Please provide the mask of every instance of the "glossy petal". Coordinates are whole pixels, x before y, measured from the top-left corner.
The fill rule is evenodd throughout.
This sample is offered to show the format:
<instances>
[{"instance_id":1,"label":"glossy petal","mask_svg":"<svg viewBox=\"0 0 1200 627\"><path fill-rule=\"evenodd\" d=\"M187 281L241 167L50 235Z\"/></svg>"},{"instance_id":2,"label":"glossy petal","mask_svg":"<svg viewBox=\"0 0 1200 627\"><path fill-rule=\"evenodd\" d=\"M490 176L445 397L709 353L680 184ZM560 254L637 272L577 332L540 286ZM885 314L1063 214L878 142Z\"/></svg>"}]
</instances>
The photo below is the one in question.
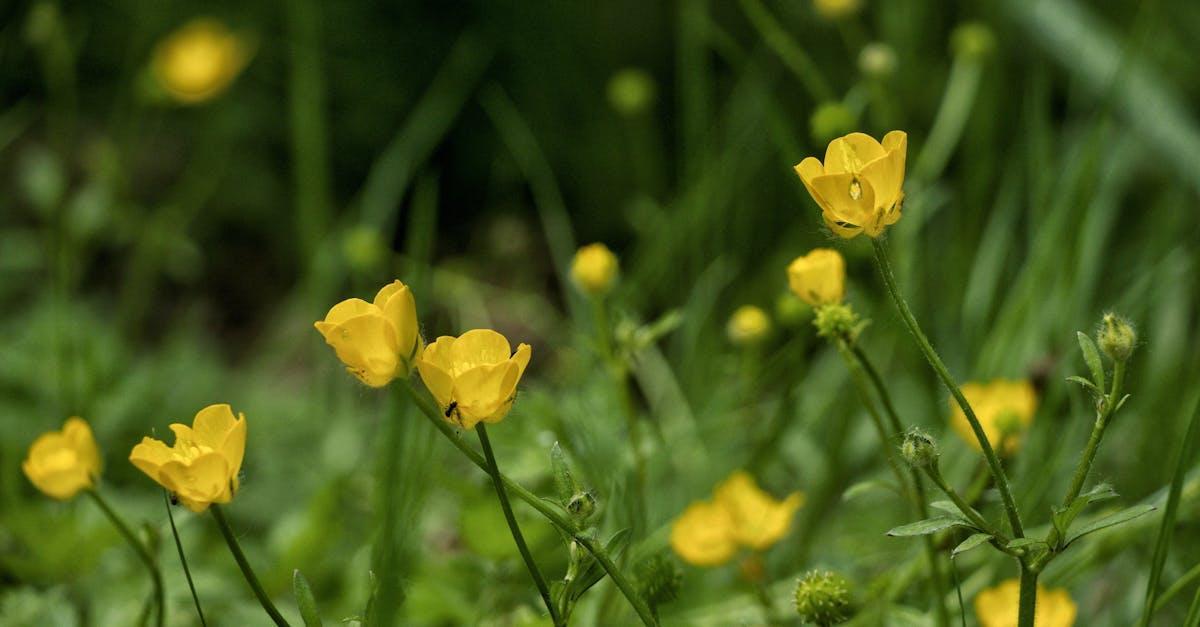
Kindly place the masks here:
<instances>
[{"instance_id":1,"label":"glossy petal","mask_svg":"<svg viewBox=\"0 0 1200 627\"><path fill-rule=\"evenodd\" d=\"M243 462L247 433L247 423L243 414L239 414L238 418L231 426L220 446L217 450L226 460L229 468L230 478L236 488L241 467Z\"/></svg>"},{"instance_id":2,"label":"glossy petal","mask_svg":"<svg viewBox=\"0 0 1200 627\"><path fill-rule=\"evenodd\" d=\"M845 262L840 253L835 250L826 248L817 248L805 255L797 258L788 266L787 272L790 290L797 296L814 307L841 302L844 298L845 286Z\"/></svg>"},{"instance_id":3,"label":"glossy petal","mask_svg":"<svg viewBox=\"0 0 1200 627\"><path fill-rule=\"evenodd\" d=\"M192 428L193 436L197 443L215 450L220 448L237 420L229 404L215 404L204 408L197 413L194 419Z\"/></svg>"},{"instance_id":4,"label":"glossy petal","mask_svg":"<svg viewBox=\"0 0 1200 627\"><path fill-rule=\"evenodd\" d=\"M87 473L93 476L99 476L102 468L102 462L99 450L89 423L78 417L71 417L64 423L63 436L78 455L79 461Z\"/></svg>"},{"instance_id":5,"label":"glossy petal","mask_svg":"<svg viewBox=\"0 0 1200 627\"><path fill-rule=\"evenodd\" d=\"M854 237L863 232L862 227L849 225L838 221L835 217L826 212L822 216L825 225L836 235L844 239L849 239Z\"/></svg>"},{"instance_id":6,"label":"glossy petal","mask_svg":"<svg viewBox=\"0 0 1200 627\"><path fill-rule=\"evenodd\" d=\"M518 378L523 375L531 358L531 346L525 343L521 343L511 358L518 364Z\"/></svg>"},{"instance_id":7,"label":"glossy petal","mask_svg":"<svg viewBox=\"0 0 1200 627\"><path fill-rule=\"evenodd\" d=\"M869 181L857 175L842 173L817 177L812 180L813 187L828 204L826 213L838 221L865 228L875 212L875 195Z\"/></svg>"},{"instance_id":8,"label":"glossy petal","mask_svg":"<svg viewBox=\"0 0 1200 627\"><path fill-rule=\"evenodd\" d=\"M160 467L174 459L173 451L164 442L148 437L144 437L141 442L132 449L129 459L132 464L152 479L158 482L158 474Z\"/></svg>"},{"instance_id":9,"label":"glossy petal","mask_svg":"<svg viewBox=\"0 0 1200 627\"><path fill-rule=\"evenodd\" d=\"M224 457L217 453L207 453L197 457L189 463L173 460L163 465L159 471L160 483L173 492L190 509L195 512L202 512L211 504L229 502L231 495L229 467Z\"/></svg>"},{"instance_id":10,"label":"glossy petal","mask_svg":"<svg viewBox=\"0 0 1200 627\"><path fill-rule=\"evenodd\" d=\"M733 522L726 508L713 502L692 502L672 524L669 541L673 551L689 564L701 566L717 566L729 561L734 555L738 548L732 533Z\"/></svg>"},{"instance_id":11,"label":"glossy petal","mask_svg":"<svg viewBox=\"0 0 1200 627\"><path fill-rule=\"evenodd\" d=\"M413 294L407 286L397 280L381 289L376 296L374 304L380 308L384 315L392 324L396 332L397 342L400 357L404 361L410 361L416 347L419 335L417 314Z\"/></svg>"},{"instance_id":12,"label":"glossy petal","mask_svg":"<svg viewBox=\"0 0 1200 627\"><path fill-rule=\"evenodd\" d=\"M334 349L339 359L347 366L347 370L371 387L383 387L395 377L400 364L397 352L397 338L392 325L381 315L363 315L345 321L337 326L335 331L326 336L326 340Z\"/></svg>"},{"instance_id":13,"label":"glossy petal","mask_svg":"<svg viewBox=\"0 0 1200 627\"><path fill-rule=\"evenodd\" d=\"M316 323L316 327L324 336L336 326L352 318L373 313L381 313L380 309L373 304L357 298L351 298L343 301L335 305L326 315L323 321Z\"/></svg>"},{"instance_id":14,"label":"glossy petal","mask_svg":"<svg viewBox=\"0 0 1200 627\"><path fill-rule=\"evenodd\" d=\"M863 133L857 132L832 140L828 146L823 164L826 174L852 173L860 173L865 165L883 156L886 152L881 144L873 138Z\"/></svg>"},{"instance_id":15,"label":"glossy petal","mask_svg":"<svg viewBox=\"0 0 1200 627\"><path fill-rule=\"evenodd\" d=\"M504 363L478 366L465 371L455 378L454 391L454 398L458 403L458 410L464 428L471 428L479 421L494 423L502 419L507 413L512 401L512 390L515 386L515 380L519 375L519 367L514 361L504 361Z\"/></svg>"},{"instance_id":16,"label":"glossy petal","mask_svg":"<svg viewBox=\"0 0 1200 627\"><path fill-rule=\"evenodd\" d=\"M448 371L443 369L437 362L423 359L417 362L417 368L422 381L435 399L441 409L445 411L453 400L454 379ZM448 416L449 419L457 424L455 416Z\"/></svg>"},{"instance_id":17,"label":"glossy petal","mask_svg":"<svg viewBox=\"0 0 1200 627\"><path fill-rule=\"evenodd\" d=\"M494 365L508 360L512 355L510 344L502 334L490 329L476 329L467 332L458 337L450 348L450 356L456 377L462 373L481 365Z\"/></svg>"}]
</instances>

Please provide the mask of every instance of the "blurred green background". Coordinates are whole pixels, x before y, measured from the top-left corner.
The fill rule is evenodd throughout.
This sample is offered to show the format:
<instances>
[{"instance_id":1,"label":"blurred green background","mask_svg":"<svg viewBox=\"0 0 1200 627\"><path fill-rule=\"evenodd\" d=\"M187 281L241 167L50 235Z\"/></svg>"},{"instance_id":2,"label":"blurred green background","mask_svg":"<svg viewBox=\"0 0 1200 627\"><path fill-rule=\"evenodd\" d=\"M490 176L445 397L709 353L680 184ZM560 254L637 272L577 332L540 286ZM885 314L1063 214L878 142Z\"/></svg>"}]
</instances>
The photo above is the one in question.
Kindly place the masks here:
<instances>
[{"instance_id":1,"label":"blurred green background","mask_svg":"<svg viewBox=\"0 0 1200 627\"><path fill-rule=\"evenodd\" d=\"M959 378L1032 377L1043 395L1033 432L1009 469L1019 502L1037 526L1047 522L1092 424L1088 398L1062 380L1083 370L1073 338L1111 308L1138 322L1142 343L1130 369L1128 406L1110 430L1093 476L1113 483L1125 504L1161 498L1196 391L1200 73L1195 72L1200 4L1186 0L1132 2L872 0L836 19L825 2L767 0L646 2L278 3L106 1L97 3L7 2L0 11L0 625L133 625L149 591L142 568L91 503L55 503L36 492L18 470L33 437L78 414L92 423L106 460L102 491L159 541L173 626L195 621L158 489L125 460L136 441L219 401L246 413L250 424L243 487L228 512L267 587L293 619L292 569L309 577L327 623L363 614L372 573L401 625L534 625L540 609L486 479L415 415L347 376L310 324L341 298L366 297L397 276L414 287L426 338L486 326L533 345L533 361L514 412L491 430L503 470L550 497L549 446L559 440L600 500L603 535L629 525L629 449L618 400L594 350L592 315L564 276L577 244L603 240L621 256L622 279L611 299L616 340L632 357L636 410L659 437L649 438L649 526L634 538L635 552L663 551L669 521L733 470L746 467L776 496L800 489L809 497L789 537L768 553L766 576L783 611L796 575L812 567L836 568L852 578L866 604L859 623L924 624L921 586L888 587L919 557L919 543L882 536L909 518L904 503L885 491L844 490L887 474L878 443L838 359L790 302L779 308L787 262L817 245L834 245L848 257L851 303L872 322L862 338L909 422L941 436L949 479L965 485L977 458L946 426L947 399L886 300L865 240L832 241L791 166L845 132L907 130L909 143L906 215L887 235L902 286L934 343ZM1082 542L1042 576L1046 585L1069 588L1085 625L1129 625L1140 610L1157 515ZM227 85L191 103L173 96L153 61L171 32L204 15L225 24L239 51ZM178 510L176 518L211 625L266 623L209 519ZM659 609L667 625L754 624L762 619L735 565L712 569L685 567L680 599ZM1200 558L1197 486L1189 481L1164 579L1170 583ZM775 316L773 336L756 351L731 346L723 330L730 311L755 303ZM560 578L567 558L555 531L524 505L515 505L546 576ZM957 564L965 598L1017 571L1010 562L978 550ZM576 615L577 624L631 624L633 616L603 581ZM1161 625L1181 622L1191 590L1164 606Z\"/></svg>"}]
</instances>

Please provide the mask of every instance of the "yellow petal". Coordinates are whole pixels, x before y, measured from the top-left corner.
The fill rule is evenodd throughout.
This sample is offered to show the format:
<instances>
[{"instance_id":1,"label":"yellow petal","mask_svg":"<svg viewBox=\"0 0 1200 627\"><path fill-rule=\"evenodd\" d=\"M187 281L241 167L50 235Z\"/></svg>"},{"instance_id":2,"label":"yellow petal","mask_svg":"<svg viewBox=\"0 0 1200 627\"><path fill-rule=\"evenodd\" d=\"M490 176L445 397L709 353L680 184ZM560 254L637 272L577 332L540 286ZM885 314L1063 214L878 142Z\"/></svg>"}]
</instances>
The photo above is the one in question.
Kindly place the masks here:
<instances>
[{"instance_id":1,"label":"yellow petal","mask_svg":"<svg viewBox=\"0 0 1200 627\"><path fill-rule=\"evenodd\" d=\"M92 479L77 466L46 472L39 472L29 467L27 461L22 467L30 481L43 493L55 499L62 500L70 499L80 491L93 485Z\"/></svg>"},{"instance_id":2,"label":"yellow petal","mask_svg":"<svg viewBox=\"0 0 1200 627\"><path fill-rule=\"evenodd\" d=\"M190 426L178 423L173 423L168 427L175 434L174 448L179 449L201 444L197 439L196 434Z\"/></svg>"},{"instance_id":3,"label":"yellow petal","mask_svg":"<svg viewBox=\"0 0 1200 627\"><path fill-rule=\"evenodd\" d=\"M737 552L737 545L731 533L732 521L724 507L710 502L696 502L688 506L672 524L670 535L670 544L675 553L688 563L700 566L715 566L727 562Z\"/></svg>"},{"instance_id":4,"label":"yellow petal","mask_svg":"<svg viewBox=\"0 0 1200 627\"><path fill-rule=\"evenodd\" d=\"M902 188L904 173L904 156L902 152L892 151L869 163L862 169L862 176L870 182L872 188L875 192L875 200L876 208L885 213L890 212L902 197Z\"/></svg>"},{"instance_id":5,"label":"yellow petal","mask_svg":"<svg viewBox=\"0 0 1200 627\"><path fill-rule=\"evenodd\" d=\"M373 304L357 298L351 298L337 304L329 310L323 321L316 323L318 330L325 334L327 329L330 329L352 318L373 313L381 313L380 309Z\"/></svg>"},{"instance_id":6,"label":"yellow petal","mask_svg":"<svg viewBox=\"0 0 1200 627\"><path fill-rule=\"evenodd\" d=\"M832 140L828 146L823 163L825 174L854 173L860 173L866 164L884 155L885 151L878 141L863 133L855 132L839 138Z\"/></svg>"},{"instance_id":7,"label":"yellow petal","mask_svg":"<svg viewBox=\"0 0 1200 627\"><path fill-rule=\"evenodd\" d=\"M453 399L454 380L450 374L434 361L423 360L417 361L417 368L422 381L435 399L442 411L446 411ZM457 423L457 414L451 414L447 419Z\"/></svg>"},{"instance_id":8,"label":"yellow petal","mask_svg":"<svg viewBox=\"0 0 1200 627\"><path fill-rule=\"evenodd\" d=\"M463 372L455 377L453 398L458 404L456 409L463 427L469 429L479 422L495 423L504 418L511 406L512 394L516 380L519 376L519 365L514 361L510 360L497 364L481 365Z\"/></svg>"},{"instance_id":9,"label":"yellow petal","mask_svg":"<svg viewBox=\"0 0 1200 627\"><path fill-rule=\"evenodd\" d=\"M217 451L225 458L229 468L230 478L235 490L237 485L240 471L244 456L247 433L247 424L244 414L239 414L237 419L230 428Z\"/></svg>"},{"instance_id":10,"label":"yellow petal","mask_svg":"<svg viewBox=\"0 0 1200 627\"><path fill-rule=\"evenodd\" d=\"M87 422L78 417L70 417L64 424L62 433L78 456L79 462L88 474L94 477L99 477L102 467L102 460L92 430Z\"/></svg>"},{"instance_id":11,"label":"yellow petal","mask_svg":"<svg viewBox=\"0 0 1200 627\"><path fill-rule=\"evenodd\" d=\"M531 346L525 343L521 343L511 358L518 364L518 378L522 377L531 357Z\"/></svg>"},{"instance_id":12,"label":"yellow petal","mask_svg":"<svg viewBox=\"0 0 1200 627\"><path fill-rule=\"evenodd\" d=\"M194 418L192 429L192 433L197 443L215 450L220 448L237 420L229 404L213 404L199 411Z\"/></svg>"},{"instance_id":13,"label":"yellow petal","mask_svg":"<svg viewBox=\"0 0 1200 627\"><path fill-rule=\"evenodd\" d=\"M840 253L835 250L826 248L817 248L805 255L797 258L790 264L787 271L790 290L813 307L841 302L844 298L845 282L845 262Z\"/></svg>"},{"instance_id":14,"label":"yellow petal","mask_svg":"<svg viewBox=\"0 0 1200 627\"><path fill-rule=\"evenodd\" d=\"M494 365L508 360L512 355L509 342L502 334L490 329L475 329L467 332L458 337L450 348L450 358L453 364L456 375L482 365Z\"/></svg>"},{"instance_id":15,"label":"yellow petal","mask_svg":"<svg viewBox=\"0 0 1200 627\"><path fill-rule=\"evenodd\" d=\"M395 331L391 323L381 314L367 314L350 319L338 324L335 330L326 336L327 343L333 347L339 359L346 365L347 369L364 383L372 387L382 387L388 384L396 375L400 365Z\"/></svg>"},{"instance_id":16,"label":"yellow petal","mask_svg":"<svg viewBox=\"0 0 1200 627\"><path fill-rule=\"evenodd\" d=\"M454 366L452 355L452 347L458 339L452 336L439 336L436 341L427 345L421 353L420 360L425 361L436 366L447 373L453 372Z\"/></svg>"},{"instance_id":17,"label":"yellow petal","mask_svg":"<svg viewBox=\"0 0 1200 627\"><path fill-rule=\"evenodd\" d=\"M812 185L828 205L825 211L837 221L846 223L850 226L867 227L875 211L875 195L869 181L857 175L846 173L827 175L813 178Z\"/></svg>"},{"instance_id":18,"label":"yellow petal","mask_svg":"<svg viewBox=\"0 0 1200 627\"><path fill-rule=\"evenodd\" d=\"M402 361L411 362L418 342L418 323L414 297L410 289L399 281L395 281L381 289L375 300L375 304L383 311L383 315L392 323L396 332L398 350Z\"/></svg>"},{"instance_id":19,"label":"yellow petal","mask_svg":"<svg viewBox=\"0 0 1200 627\"><path fill-rule=\"evenodd\" d=\"M175 459L173 451L164 442L148 437L144 437L141 442L132 449L129 459L131 463L153 480L159 481L159 469L165 464Z\"/></svg>"},{"instance_id":20,"label":"yellow petal","mask_svg":"<svg viewBox=\"0 0 1200 627\"><path fill-rule=\"evenodd\" d=\"M824 210L828 205L812 185L812 180L817 177L825 174L825 170L820 161L814 157L807 157L793 168L801 180L810 195L817 204Z\"/></svg>"},{"instance_id":21,"label":"yellow petal","mask_svg":"<svg viewBox=\"0 0 1200 627\"><path fill-rule=\"evenodd\" d=\"M864 231L860 226L854 226L844 222L839 221L836 217L825 211L822 216L824 222L829 229L836 235L844 239L850 239L858 235Z\"/></svg>"},{"instance_id":22,"label":"yellow petal","mask_svg":"<svg viewBox=\"0 0 1200 627\"><path fill-rule=\"evenodd\" d=\"M176 460L165 463L158 471L162 484L174 493L191 511L202 512L212 503L222 503L229 502L231 494L229 467L224 457L217 453L205 453L186 463Z\"/></svg>"}]
</instances>

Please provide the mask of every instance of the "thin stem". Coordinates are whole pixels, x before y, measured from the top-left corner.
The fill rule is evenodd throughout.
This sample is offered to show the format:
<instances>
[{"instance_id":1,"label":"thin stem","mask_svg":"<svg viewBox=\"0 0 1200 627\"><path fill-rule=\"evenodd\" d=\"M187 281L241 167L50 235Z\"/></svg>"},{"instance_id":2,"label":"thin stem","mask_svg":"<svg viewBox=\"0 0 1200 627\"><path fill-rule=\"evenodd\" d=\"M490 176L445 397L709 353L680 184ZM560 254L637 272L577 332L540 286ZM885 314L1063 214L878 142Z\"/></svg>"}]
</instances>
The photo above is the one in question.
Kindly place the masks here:
<instances>
[{"instance_id":1,"label":"thin stem","mask_svg":"<svg viewBox=\"0 0 1200 627\"><path fill-rule=\"evenodd\" d=\"M1194 566L1168 587L1162 594L1158 595L1153 604L1153 611L1156 612L1178 594L1189 586L1200 580L1200 563Z\"/></svg>"},{"instance_id":2,"label":"thin stem","mask_svg":"<svg viewBox=\"0 0 1200 627\"><path fill-rule=\"evenodd\" d=\"M538 496L501 473L498 474L507 491L521 499L586 549L592 555L611 578L646 626L656 627L658 622L649 607L594 539L582 533L561 513ZM469 446L456 434L454 429L442 419L440 413L429 400L420 395L408 379L400 381L402 387L433 426L475 465L486 472L489 468L484 457Z\"/></svg>"},{"instance_id":3,"label":"thin stem","mask_svg":"<svg viewBox=\"0 0 1200 627\"><path fill-rule=\"evenodd\" d=\"M165 624L165 593L161 573L154 557L144 543L139 540L128 525L107 502L95 488L84 491L94 501L139 557L150 573L152 580L157 607L156 616L156 626L161 627Z\"/></svg>"},{"instance_id":4,"label":"thin stem","mask_svg":"<svg viewBox=\"0 0 1200 627\"><path fill-rule=\"evenodd\" d=\"M613 348L606 307L603 298L599 296L592 296L591 300L593 307L595 329L598 345L613 380L621 411L625 417L634 467L634 494L636 501L636 524L639 532L645 527L646 491L647 474L638 416L634 409L629 390L628 373L624 365L619 362Z\"/></svg>"},{"instance_id":5,"label":"thin stem","mask_svg":"<svg viewBox=\"0 0 1200 627\"><path fill-rule=\"evenodd\" d=\"M164 501L172 533L186 580L188 584L200 622L202 627L207 627L207 625L195 587L177 528L174 521L169 494L167 490L163 490Z\"/></svg>"},{"instance_id":6,"label":"thin stem","mask_svg":"<svg viewBox=\"0 0 1200 627\"><path fill-rule=\"evenodd\" d=\"M938 465L935 463L924 468L930 478L951 500L970 521L983 531L992 535L1003 544L1007 544L1007 538L969 505L952 486L947 483L941 474Z\"/></svg>"},{"instance_id":7,"label":"thin stem","mask_svg":"<svg viewBox=\"0 0 1200 627\"><path fill-rule=\"evenodd\" d=\"M515 543L536 586L545 604L554 625L565 625L558 613L552 600L545 580L531 554L510 505L484 423L480 422L475 426L485 457L490 475L507 523Z\"/></svg>"},{"instance_id":8,"label":"thin stem","mask_svg":"<svg viewBox=\"0 0 1200 627\"><path fill-rule=\"evenodd\" d=\"M1103 402L1103 409L1099 411L1088 442L1076 468L1070 487L1063 501L1063 507L1069 507L1082 490L1085 481L1089 473L1108 422L1114 411L1122 387L1125 367L1124 362L1114 362L1111 392Z\"/></svg>"},{"instance_id":9,"label":"thin stem","mask_svg":"<svg viewBox=\"0 0 1200 627\"><path fill-rule=\"evenodd\" d=\"M1018 627L1034 627L1035 623L1038 573L1022 564L1020 570L1019 604L1018 611Z\"/></svg>"},{"instance_id":10,"label":"thin stem","mask_svg":"<svg viewBox=\"0 0 1200 627\"><path fill-rule=\"evenodd\" d=\"M889 294L904 322L915 338L919 347L935 372L939 376L963 411L980 445L999 492L1014 535L1019 538L1025 536L1019 513L1003 468L970 404L962 393L958 385L920 327L899 290L888 257L886 246L880 238L873 238L872 242L876 261Z\"/></svg>"},{"instance_id":11,"label":"thin stem","mask_svg":"<svg viewBox=\"0 0 1200 627\"><path fill-rule=\"evenodd\" d=\"M899 437L903 430L902 422L885 384L860 345L854 344L852 348L852 355L873 385L888 418L892 432L883 440L882 445L894 451L894 440ZM935 599L938 625L949 625L950 620L945 604L946 584L933 537L926 534L923 538L930 574L930 582ZM929 518L929 512L922 480L919 471L910 467L909 474L912 485L911 500L917 515L923 520Z\"/></svg>"},{"instance_id":12,"label":"thin stem","mask_svg":"<svg viewBox=\"0 0 1200 627\"><path fill-rule=\"evenodd\" d=\"M258 580L226 518L220 506L214 503L210 508L221 532L234 558L251 588L265 611L279 627L290 627L273 603Z\"/></svg>"}]
</instances>

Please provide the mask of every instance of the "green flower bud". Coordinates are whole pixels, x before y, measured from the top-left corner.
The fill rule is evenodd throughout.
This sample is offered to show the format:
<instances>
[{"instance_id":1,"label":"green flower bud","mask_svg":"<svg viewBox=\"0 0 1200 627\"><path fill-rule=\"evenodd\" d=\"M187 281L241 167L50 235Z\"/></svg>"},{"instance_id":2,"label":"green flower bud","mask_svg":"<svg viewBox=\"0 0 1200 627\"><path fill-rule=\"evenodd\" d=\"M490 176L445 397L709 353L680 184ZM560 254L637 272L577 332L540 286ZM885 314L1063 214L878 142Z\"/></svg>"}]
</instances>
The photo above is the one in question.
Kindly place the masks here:
<instances>
[{"instance_id":1,"label":"green flower bud","mask_svg":"<svg viewBox=\"0 0 1200 627\"><path fill-rule=\"evenodd\" d=\"M995 47L995 37L991 30L986 24L979 22L967 22L956 27L951 36L951 49L955 55L980 61L989 56Z\"/></svg>"},{"instance_id":2,"label":"green flower bud","mask_svg":"<svg viewBox=\"0 0 1200 627\"><path fill-rule=\"evenodd\" d=\"M853 343L865 325L849 305L844 303L823 305L817 308L814 323L820 337L831 339L841 338Z\"/></svg>"},{"instance_id":3,"label":"green flower bud","mask_svg":"<svg viewBox=\"0 0 1200 627\"><path fill-rule=\"evenodd\" d=\"M1132 325L1125 319L1111 312L1104 315L1099 329L1097 333L1097 342L1102 352L1115 362L1124 362L1130 357L1136 347L1137 335Z\"/></svg>"},{"instance_id":4,"label":"green flower bud","mask_svg":"<svg viewBox=\"0 0 1200 627\"><path fill-rule=\"evenodd\" d=\"M585 522L596 512L596 497L589 491L582 491L572 496L566 503L565 508L572 518L581 523Z\"/></svg>"},{"instance_id":5,"label":"green flower bud","mask_svg":"<svg viewBox=\"0 0 1200 627\"><path fill-rule=\"evenodd\" d=\"M891 75L895 70L897 63L896 53L890 45L880 42L872 42L863 47L858 58L859 69L864 75L874 78L884 78Z\"/></svg>"},{"instance_id":6,"label":"green flower bud","mask_svg":"<svg viewBox=\"0 0 1200 627\"><path fill-rule=\"evenodd\" d=\"M384 261L389 251L388 246L381 234L374 228L363 226L356 226L345 231L342 238L342 250L344 258L352 269L358 272L365 272L378 268Z\"/></svg>"},{"instance_id":7,"label":"green flower bud","mask_svg":"<svg viewBox=\"0 0 1200 627\"><path fill-rule=\"evenodd\" d=\"M819 144L825 144L836 137L840 137L857 129L857 119L854 113L840 102L833 101L820 104L810 117L810 130L815 141Z\"/></svg>"},{"instance_id":8,"label":"green flower bud","mask_svg":"<svg viewBox=\"0 0 1200 627\"><path fill-rule=\"evenodd\" d=\"M853 613L849 581L839 574L828 571L813 570L806 574L798 580L795 592L795 601L797 611L803 621L823 626L838 624L847 621Z\"/></svg>"},{"instance_id":9,"label":"green flower bud","mask_svg":"<svg viewBox=\"0 0 1200 627\"><path fill-rule=\"evenodd\" d=\"M636 115L645 111L653 104L656 96L656 85L654 79L646 71L636 68L626 68L615 73L608 83L607 94L610 106L620 114L628 116Z\"/></svg>"},{"instance_id":10,"label":"green flower bud","mask_svg":"<svg viewBox=\"0 0 1200 627\"><path fill-rule=\"evenodd\" d=\"M938 446L933 438L921 430L915 428L905 433L900 449L903 459L911 466L918 468L923 468L935 465L939 456Z\"/></svg>"},{"instance_id":11,"label":"green flower bud","mask_svg":"<svg viewBox=\"0 0 1200 627\"><path fill-rule=\"evenodd\" d=\"M640 590L643 597L652 608L672 602L678 597L682 582L682 573L678 565L674 560L662 553L658 553L651 556L638 564L635 571Z\"/></svg>"}]
</instances>

